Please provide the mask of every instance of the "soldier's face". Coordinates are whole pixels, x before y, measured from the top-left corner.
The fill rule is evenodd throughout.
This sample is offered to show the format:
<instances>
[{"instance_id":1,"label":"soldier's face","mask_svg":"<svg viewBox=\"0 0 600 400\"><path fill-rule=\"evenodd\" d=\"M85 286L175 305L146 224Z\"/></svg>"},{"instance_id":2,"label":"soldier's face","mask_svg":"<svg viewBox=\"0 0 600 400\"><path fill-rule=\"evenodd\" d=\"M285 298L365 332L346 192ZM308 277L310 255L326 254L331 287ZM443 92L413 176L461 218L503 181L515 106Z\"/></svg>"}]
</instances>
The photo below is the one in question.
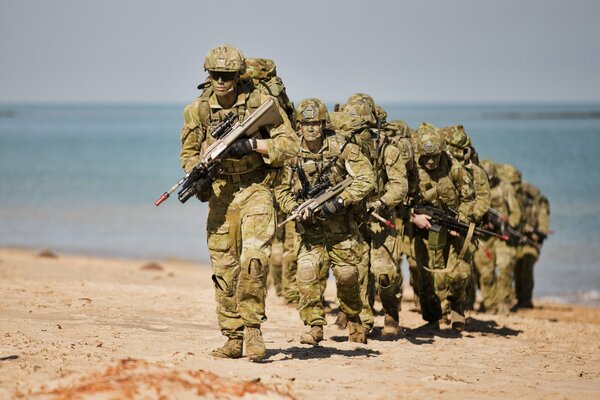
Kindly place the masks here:
<instances>
[{"instance_id":1,"label":"soldier's face","mask_svg":"<svg viewBox=\"0 0 600 400\"><path fill-rule=\"evenodd\" d=\"M222 72L210 71L209 74L211 78L211 83L214 91L216 95L220 97L225 96L232 92L234 88L237 78L237 73L233 72Z\"/></svg>"},{"instance_id":2,"label":"soldier's face","mask_svg":"<svg viewBox=\"0 0 600 400\"><path fill-rule=\"evenodd\" d=\"M427 155L422 155L421 158L422 163L425 168L429 170L433 170L437 168L441 157L441 153L437 153L439 154Z\"/></svg>"},{"instance_id":3,"label":"soldier's face","mask_svg":"<svg viewBox=\"0 0 600 400\"><path fill-rule=\"evenodd\" d=\"M303 137L307 142L311 142L316 140L320 138L322 133L323 125L321 121L317 121L315 122L304 122L299 125Z\"/></svg>"}]
</instances>

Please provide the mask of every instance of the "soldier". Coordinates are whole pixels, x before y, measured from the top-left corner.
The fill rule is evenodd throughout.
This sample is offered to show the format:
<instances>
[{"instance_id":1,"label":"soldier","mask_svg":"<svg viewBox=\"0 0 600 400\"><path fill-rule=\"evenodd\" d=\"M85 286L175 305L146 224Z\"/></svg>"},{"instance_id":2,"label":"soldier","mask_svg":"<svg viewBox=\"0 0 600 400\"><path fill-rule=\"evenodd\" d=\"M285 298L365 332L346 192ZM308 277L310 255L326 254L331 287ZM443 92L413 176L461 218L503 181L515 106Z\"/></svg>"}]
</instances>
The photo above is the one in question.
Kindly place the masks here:
<instances>
[{"instance_id":1,"label":"soldier","mask_svg":"<svg viewBox=\"0 0 600 400\"><path fill-rule=\"evenodd\" d=\"M481 311L506 314L510 310L511 302L512 282L511 278L514 270L516 252L516 248L505 241L493 237L486 240L474 255L475 266L479 275L479 285L482 297ZM491 160L483 160L482 165L489 177L491 189L491 208L499 213L504 223L517 229L521 218L521 208L514 189L511 185L499 178L495 165Z\"/></svg>"},{"instance_id":2,"label":"soldier","mask_svg":"<svg viewBox=\"0 0 600 400\"><path fill-rule=\"evenodd\" d=\"M370 247L369 262L370 272L374 275L375 288L379 294L384 312L384 325L383 334L391 336L398 334L399 324L399 315L402 293L402 275L400 271L401 254L398 248L400 244L397 239L398 234L395 228L391 228L379 219L372 218L365 225L365 238ZM400 140L394 141L386 135L379 131L375 138L376 157L375 162L376 185L375 190L368 198L367 208L368 212L374 212L388 221L396 221L395 207L405 201L409 190L407 166L413 159L412 148Z\"/></svg>"},{"instance_id":3,"label":"soldier","mask_svg":"<svg viewBox=\"0 0 600 400\"><path fill-rule=\"evenodd\" d=\"M476 151L473 147L470 139L461 125L447 127L442 129L442 134L446 138L447 150L467 171L474 185L475 195L475 201L473 211L474 221L479 224L487 213L490 206L490 187L487 174L483 168L479 165ZM475 300L477 281L474 264L471 264L471 280L468 287L467 309L472 310ZM470 252L474 253L477 248L473 244Z\"/></svg>"},{"instance_id":4,"label":"soldier","mask_svg":"<svg viewBox=\"0 0 600 400\"><path fill-rule=\"evenodd\" d=\"M298 157L286 164L280 184L276 187L275 192L278 203L284 212L290 213L300 204L306 191L302 182L312 188L316 185L326 183L337 184L349 176L353 177L352 183L337 196L325 204L321 213L314 215L314 210L306 209L296 227L302 236L297 261L298 265L297 280L300 296L299 310L301 319L310 328L300 339L301 343L316 345L323 339L323 327L326 323L321 296L321 286L319 279L323 264L323 250L328 253L336 283L338 300L342 311L348 316L349 341L366 343L366 333L359 316L362 307L359 284L358 266L364 258L361 252L363 241L359 234L353 206L361 201L373 188L375 179L371 164L356 145L327 128L329 117L325 104L320 99L305 99L299 105L297 111L297 125L303 137Z\"/></svg>"},{"instance_id":5,"label":"soldier","mask_svg":"<svg viewBox=\"0 0 600 400\"><path fill-rule=\"evenodd\" d=\"M521 203L523 211L520 231L539 246L533 246L528 244L524 244L519 247L515 271L515 282L517 301L516 308L533 308L532 295L534 284L534 279L533 268L539 257L542 244L549 232L549 218L550 212L548 199L542 194L538 188L527 182L523 182L523 189L521 199Z\"/></svg>"},{"instance_id":6,"label":"soldier","mask_svg":"<svg viewBox=\"0 0 600 400\"><path fill-rule=\"evenodd\" d=\"M443 227L432 227L429 216L421 214L413 214L410 219L418 228L415 239L415 250L419 274L419 296L423 318L435 327L440 321L445 325L450 324L453 330L462 331L465 322L464 311L466 300L466 291L469 280L470 268L470 257L469 244L455 232L449 231ZM472 210L474 203L474 194L473 185L467 172L456 160L445 152L445 142L441 137L437 128L428 124L422 124L417 131L420 203L443 209L456 211L459 219L464 222L473 222Z\"/></svg>"},{"instance_id":7,"label":"soldier","mask_svg":"<svg viewBox=\"0 0 600 400\"><path fill-rule=\"evenodd\" d=\"M286 115L277 104L283 123L269 129L267 137L262 138L240 139L231 146L227 155L221 162L221 173L212 183L208 206L207 231L208 248L211 259L217 306L217 316L222 334L228 338L224 346L214 349L211 354L216 357L229 358L241 358L244 343L247 357L254 362L265 357L266 351L260 327L266 319L265 308L266 282L270 244L275 232L275 215L273 198L269 187L276 172L286 160L295 156L298 150L298 141ZM251 81L239 79L244 70L245 62L243 54L237 49L225 44L209 51L204 62L204 68L210 75L209 84L197 99L184 109L184 126L181 133L181 160L183 168L188 172L200 159L203 151L216 140L209 134L231 111L242 121L264 102L272 98L255 88Z\"/></svg>"}]
</instances>

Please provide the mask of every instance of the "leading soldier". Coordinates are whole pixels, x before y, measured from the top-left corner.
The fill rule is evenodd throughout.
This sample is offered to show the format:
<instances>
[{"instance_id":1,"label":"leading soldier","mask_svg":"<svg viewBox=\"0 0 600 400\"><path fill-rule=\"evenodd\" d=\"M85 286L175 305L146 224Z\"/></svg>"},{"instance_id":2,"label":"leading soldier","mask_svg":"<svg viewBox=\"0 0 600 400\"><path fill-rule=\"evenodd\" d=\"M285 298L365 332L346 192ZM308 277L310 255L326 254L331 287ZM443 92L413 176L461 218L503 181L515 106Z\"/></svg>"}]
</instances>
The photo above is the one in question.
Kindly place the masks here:
<instances>
[{"instance_id":1,"label":"leading soldier","mask_svg":"<svg viewBox=\"0 0 600 400\"><path fill-rule=\"evenodd\" d=\"M241 358L244 343L247 357L254 362L265 357L266 351L260 327L266 319L265 310L266 281L270 248L275 230L275 214L273 197L269 188L276 172L286 160L296 155L298 148L298 141L286 115L275 101L283 122L279 126L270 127L267 137L238 139L230 148L228 155L221 162L221 172L209 188L207 228L208 247L211 261L217 306L217 316L222 334L228 338L224 346L214 349L211 354L216 357L229 358ZM204 68L209 74L209 85L197 99L184 109L184 126L181 133L181 161L185 172L190 171L199 161L204 150L216 140L210 133L231 111L242 121L262 104L272 98L255 88L251 81L239 79L245 68L245 58L239 50L229 45L222 45L209 51L204 62ZM206 193L206 186L198 191Z\"/></svg>"},{"instance_id":2,"label":"leading soldier","mask_svg":"<svg viewBox=\"0 0 600 400\"><path fill-rule=\"evenodd\" d=\"M353 182L334 198L325 203L322 211L314 215L315 210L308 208L304 210L297 225L301 238L297 260L297 280L300 296L299 309L301 320L310 328L300 339L301 343L316 345L323 339L323 327L326 322L321 296L320 276L324 260L323 251L327 252L336 282L338 300L342 311L348 316L349 341L366 343L366 333L359 316L362 306L359 284L359 264L367 260L360 251L365 248L358 230L354 207L373 189L375 180L372 165L357 146L328 128L329 116L325 105L320 99L305 99L299 105L297 111L297 122L302 138L299 155L286 164L280 184L274 190L279 205L284 212L291 213L306 197L307 189L322 185L336 185L350 176Z\"/></svg>"}]
</instances>

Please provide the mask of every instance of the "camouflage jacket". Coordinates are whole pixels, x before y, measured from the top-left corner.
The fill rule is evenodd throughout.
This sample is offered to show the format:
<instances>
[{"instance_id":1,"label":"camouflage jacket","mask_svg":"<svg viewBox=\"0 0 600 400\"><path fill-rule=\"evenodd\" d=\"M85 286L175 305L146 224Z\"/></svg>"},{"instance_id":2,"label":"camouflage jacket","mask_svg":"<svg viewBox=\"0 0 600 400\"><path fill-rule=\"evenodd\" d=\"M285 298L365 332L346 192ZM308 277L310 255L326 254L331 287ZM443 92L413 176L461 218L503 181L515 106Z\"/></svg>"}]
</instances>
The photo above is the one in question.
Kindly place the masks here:
<instances>
[{"instance_id":1,"label":"camouflage jacket","mask_svg":"<svg viewBox=\"0 0 600 400\"><path fill-rule=\"evenodd\" d=\"M333 185L339 183L349 175L353 177L353 183L340 194L346 206L356 204L366 197L373 189L375 185L375 177L372 166L368 159L354 143L347 143L345 138L330 131L328 135L324 137L322 147L318 153L313 153L308 149L303 141L300 146L300 150L297 157L287 162L284 167L280 180L274 191L276 199L280 207L285 213L289 213L304 200L302 193L302 186L296 170L300 167L305 173L311 188L321 180L326 179ZM333 165L328 172L321 174L323 168L333 161Z\"/></svg>"},{"instance_id":2,"label":"camouflage jacket","mask_svg":"<svg viewBox=\"0 0 600 400\"><path fill-rule=\"evenodd\" d=\"M474 186L468 173L462 165L455 159L446 153L442 152L438 167L433 170L428 170L418 161L419 181L419 195L423 202L432 206L445 209L451 209L458 212L458 218L463 221L468 222L474 222L473 209L475 198Z\"/></svg>"},{"instance_id":3,"label":"camouflage jacket","mask_svg":"<svg viewBox=\"0 0 600 400\"><path fill-rule=\"evenodd\" d=\"M193 102L184 108L184 125L181 132L181 140L182 144L180 156L183 169L187 172L200 161L203 151L216 140L209 134L225 117L230 111L237 115L241 122L270 97L266 94L256 89L250 81L240 81L237 87L238 96L235 105L229 109L223 109L219 104L216 96L210 89L206 90ZM264 166L275 168L283 166L284 162L297 154L298 148L298 137L291 127L289 120L277 102L276 102L283 121L280 125L273 127L269 130L269 137L265 139L269 154L264 155L254 152L240 159L227 158L222 161L222 173L226 175L239 174L249 172Z\"/></svg>"}]
</instances>

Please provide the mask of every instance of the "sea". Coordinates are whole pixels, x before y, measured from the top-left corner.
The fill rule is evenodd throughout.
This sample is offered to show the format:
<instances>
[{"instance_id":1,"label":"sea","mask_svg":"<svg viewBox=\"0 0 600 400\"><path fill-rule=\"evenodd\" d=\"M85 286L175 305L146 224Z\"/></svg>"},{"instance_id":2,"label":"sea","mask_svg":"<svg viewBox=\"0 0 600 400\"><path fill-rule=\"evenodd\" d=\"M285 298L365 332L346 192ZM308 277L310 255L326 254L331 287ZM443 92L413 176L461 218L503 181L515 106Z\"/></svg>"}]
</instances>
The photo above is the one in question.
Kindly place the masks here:
<instances>
[{"instance_id":1,"label":"sea","mask_svg":"<svg viewBox=\"0 0 600 400\"><path fill-rule=\"evenodd\" d=\"M183 104L148 105L144 104L0 104L0 245L52 250L56 252L150 260L182 259L208 263L205 227L207 206L193 199L181 205L175 195L157 208L153 202L183 176L179 156ZM550 223L553 232L545 243L535 270L535 297L600 307L600 104L382 104L388 113L388 120L402 119L414 128L425 121L441 126L460 124L464 126L481 158L510 163L522 170L523 179L536 185L549 198L551 210Z\"/></svg>"}]
</instances>

